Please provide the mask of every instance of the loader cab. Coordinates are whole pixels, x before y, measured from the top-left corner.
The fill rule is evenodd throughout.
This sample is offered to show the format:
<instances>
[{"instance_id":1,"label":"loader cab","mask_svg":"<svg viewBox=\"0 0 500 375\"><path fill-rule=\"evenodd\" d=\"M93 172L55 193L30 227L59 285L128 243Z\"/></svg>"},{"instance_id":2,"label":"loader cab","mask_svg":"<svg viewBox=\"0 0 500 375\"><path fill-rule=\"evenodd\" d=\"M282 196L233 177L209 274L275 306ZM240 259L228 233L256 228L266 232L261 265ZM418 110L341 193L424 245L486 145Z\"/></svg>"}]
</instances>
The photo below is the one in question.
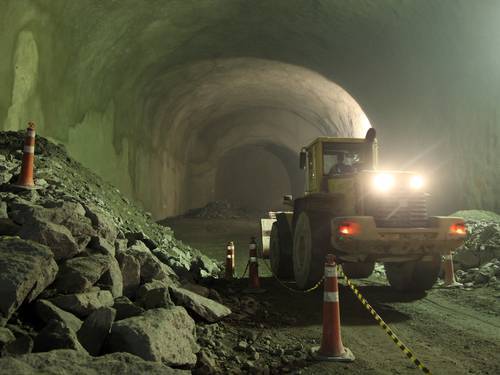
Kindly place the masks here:
<instances>
[{"instance_id":1,"label":"loader cab","mask_svg":"<svg viewBox=\"0 0 500 375\"><path fill-rule=\"evenodd\" d=\"M346 138L324 137L318 138L309 145L303 148L300 154L300 167L306 171L306 193L329 192L343 192L350 190L350 186L354 183L354 178L361 170L372 170L376 168L377 162L377 144L374 130L370 129L365 138Z\"/></svg>"}]
</instances>

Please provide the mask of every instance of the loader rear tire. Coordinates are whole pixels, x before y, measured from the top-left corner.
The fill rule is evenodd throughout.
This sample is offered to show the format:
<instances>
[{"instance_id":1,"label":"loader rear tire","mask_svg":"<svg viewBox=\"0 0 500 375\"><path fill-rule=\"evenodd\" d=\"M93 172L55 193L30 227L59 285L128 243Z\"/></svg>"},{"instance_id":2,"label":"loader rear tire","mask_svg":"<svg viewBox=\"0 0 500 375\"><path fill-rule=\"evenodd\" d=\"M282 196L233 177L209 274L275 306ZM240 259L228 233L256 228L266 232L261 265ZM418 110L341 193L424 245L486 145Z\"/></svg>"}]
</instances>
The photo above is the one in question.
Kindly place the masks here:
<instances>
[{"instance_id":1,"label":"loader rear tire","mask_svg":"<svg viewBox=\"0 0 500 375\"><path fill-rule=\"evenodd\" d=\"M431 289L437 280L441 269L441 256L435 256L431 261L413 261L397 263L385 263L384 266L389 283L395 290L402 291L422 292Z\"/></svg>"},{"instance_id":2,"label":"loader rear tire","mask_svg":"<svg viewBox=\"0 0 500 375\"><path fill-rule=\"evenodd\" d=\"M348 278L358 279L356 278L365 278L369 277L372 273L374 269L375 263L373 262L346 262L342 264L342 270Z\"/></svg>"},{"instance_id":3,"label":"loader rear tire","mask_svg":"<svg viewBox=\"0 0 500 375\"><path fill-rule=\"evenodd\" d=\"M270 240L270 244L269 257L272 271L275 276L281 279L289 279L293 277L293 265L291 253L291 241L290 234L282 233L284 228L280 228L279 222L275 222L272 226Z\"/></svg>"},{"instance_id":4,"label":"loader rear tire","mask_svg":"<svg viewBox=\"0 0 500 375\"><path fill-rule=\"evenodd\" d=\"M330 221L323 215L315 213L301 212L296 222L293 240L293 269L296 283L298 288L304 290L310 288L318 282L323 276L324 257L329 247L329 229Z\"/></svg>"}]
</instances>

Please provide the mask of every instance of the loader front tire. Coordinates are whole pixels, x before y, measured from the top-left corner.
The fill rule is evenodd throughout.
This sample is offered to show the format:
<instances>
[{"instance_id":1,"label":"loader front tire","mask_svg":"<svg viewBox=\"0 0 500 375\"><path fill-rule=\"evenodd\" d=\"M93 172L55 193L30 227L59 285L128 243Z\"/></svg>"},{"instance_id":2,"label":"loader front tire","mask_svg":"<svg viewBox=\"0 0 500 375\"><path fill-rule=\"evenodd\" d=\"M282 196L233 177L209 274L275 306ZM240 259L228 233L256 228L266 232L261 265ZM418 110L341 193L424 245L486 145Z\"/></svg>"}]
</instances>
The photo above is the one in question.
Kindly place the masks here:
<instances>
[{"instance_id":1,"label":"loader front tire","mask_svg":"<svg viewBox=\"0 0 500 375\"><path fill-rule=\"evenodd\" d=\"M323 276L324 257L329 247L329 220L322 215L314 213L309 213L304 211L300 213L295 225L293 241L293 268L295 280L298 288L304 290L310 288L318 282Z\"/></svg>"},{"instance_id":2,"label":"loader front tire","mask_svg":"<svg viewBox=\"0 0 500 375\"><path fill-rule=\"evenodd\" d=\"M291 254L291 241L289 231L287 237L287 233L283 233L285 228L280 228L280 223L278 222L273 223L271 231L269 257L272 271L275 276L281 279L289 279L293 277L293 266Z\"/></svg>"},{"instance_id":3,"label":"loader front tire","mask_svg":"<svg viewBox=\"0 0 500 375\"><path fill-rule=\"evenodd\" d=\"M370 276L373 272L375 263L373 262L344 262L342 266L343 271L347 277L355 279L360 278L366 278Z\"/></svg>"},{"instance_id":4,"label":"loader front tire","mask_svg":"<svg viewBox=\"0 0 500 375\"><path fill-rule=\"evenodd\" d=\"M441 269L441 256L434 256L432 260L426 261L413 261L397 263L385 263L384 266L387 278L392 288L399 291L405 291L422 292L431 289L437 280Z\"/></svg>"}]
</instances>

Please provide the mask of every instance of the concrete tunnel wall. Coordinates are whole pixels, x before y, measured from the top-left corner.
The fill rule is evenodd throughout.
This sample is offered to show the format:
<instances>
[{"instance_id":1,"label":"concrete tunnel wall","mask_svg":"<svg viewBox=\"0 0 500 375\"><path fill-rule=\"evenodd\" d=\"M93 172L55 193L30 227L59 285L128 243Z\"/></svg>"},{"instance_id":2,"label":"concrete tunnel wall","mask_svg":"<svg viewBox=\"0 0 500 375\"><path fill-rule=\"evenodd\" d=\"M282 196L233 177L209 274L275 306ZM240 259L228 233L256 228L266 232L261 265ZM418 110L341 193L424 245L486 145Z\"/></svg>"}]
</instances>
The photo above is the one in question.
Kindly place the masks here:
<instances>
[{"instance_id":1,"label":"concrete tunnel wall","mask_svg":"<svg viewBox=\"0 0 500 375\"><path fill-rule=\"evenodd\" d=\"M431 184L433 212L447 213L464 207L500 210L500 171L498 157L500 78L500 28L500 3L494 0L478 2L447 0L437 2L361 0L355 2L335 1L238 1L234 0L192 1L137 1L2 0L0 10L0 129L23 129L27 120L36 120L40 133L65 144L71 154L151 211L156 218L177 214L224 195L220 190L221 168L232 168L231 156L253 148L270 154L277 170L272 197L280 187L288 187L297 195L302 185L296 169L298 148L318 135L362 136L370 123L379 130L382 166L421 170Z\"/></svg>"}]
</instances>

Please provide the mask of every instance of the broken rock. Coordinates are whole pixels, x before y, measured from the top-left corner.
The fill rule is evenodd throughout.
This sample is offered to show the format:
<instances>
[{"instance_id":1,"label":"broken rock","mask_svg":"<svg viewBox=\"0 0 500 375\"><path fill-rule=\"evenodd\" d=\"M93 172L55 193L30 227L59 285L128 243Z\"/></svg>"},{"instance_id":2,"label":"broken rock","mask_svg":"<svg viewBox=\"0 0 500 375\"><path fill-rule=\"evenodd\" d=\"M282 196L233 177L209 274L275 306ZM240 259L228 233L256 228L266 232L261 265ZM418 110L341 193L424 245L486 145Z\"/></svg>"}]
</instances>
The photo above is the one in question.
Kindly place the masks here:
<instances>
[{"instance_id":1,"label":"broken rock","mask_svg":"<svg viewBox=\"0 0 500 375\"><path fill-rule=\"evenodd\" d=\"M67 295L62 295L54 297L49 301L62 309L70 312L81 318L87 316L95 310L102 307L111 307L114 301L111 293L106 290L103 291L99 290L84 293Z\"/></svg>"},{"instance_id":2,"label":"broken rock","mask_svg":"<svg viewBox=\"0 0 500 375\"><path fill-rule=\"evenodd\" d=\"M57 349L70 349L80 351L85 351L77 339L76 334L63 323L52 319L36 337L34 341L34 352L42 352Z\"/></svg>"},{"instance_id":3,"label":"broken rock","mask_svg":"<svg viewBox=\"0 0 500 375\"><path fill-rule=\"evenodd\" d=\"M117 261L114 257L109 257L109 268L98 281L98 285L101 289L110 291L114 298L119 297L123 295L123 278L121 270L119 265Z\"/></svg>"},{"instance_id":4,"label":"broken rock","mask_svg":"<svg viewBox=\"0 0 500 375\"><path fill-rule=\"evenodd\" d=\"M207 321L212 323L218 321L231 314L231 310L224 305L185 289L172 286L171 285L170 290L175 303L178 305L184 306L188 310L193 312Z\"/></svg>"},{"instance_id":5,"label":"broken rock","mask_svg":"<svg viewBox=\"0 0 500 375\"><path fill-rule=\"evenodd\" d=\"M13 237L0 237L0 320L9 319L12 314L24 301L29 302L33 301L44 289L54 281L58 268L51 251L45 246Z\"/></svg>"},{"instance_id":6,"label":"broken rock","mask_svg":"<svg viewBox=\"0 0 500 375\"><path fill-rule=\"evenodd\" d=\"M59 308L49 301L40 299L36 302L35 307L38 316L46 325L49 321L54 320L62 322L69 328L76 332L79 330L82 324L82 321L72 314Z\"/></svg>"},{"instance_id":7,"label":"broken rock","mask_svg":"<svg viewBox=\"0 0 500 375\"><path fill-rule=\"evenodd\" d=\"M87 317L81 328L77 333L78 340L82 345L90 354L95 356L100 354L104 341L110 332L113 323L117 312L112 308L104 307L96 310Z\"/></svg>"},{"instance_id":8,"label":"broken rock","mask_svg":"<svg viewBox=\"0 0 500 375\"><path fill-rule=\"evenodd\" d=\"M24 239L34 241L47 246L51 249L56 260L70 259L82 250L81 249L71 233L65 226L52 223L33 220L24 224L19 232L19 236Z\"/></svg>"},{"instance_id":9,"label":"broken rock","mask_svg":"<svg viewBox=\"0 0 500 375\"><path fill-rule=\"evenodd\" d=\"M99 357L92 357L86 353L73 350L65 350L61 349L43 353L39 353L27 355L19 357L12 357L0 358L0 375L7 375L19 374L28 375L49 374L96 374L119 375L129 374L168 375L186 375L190 373L189 371L172 369L159 363L145 361L138 357L128 353L114 353Z\"/></svg>"},{"instance_id":10,"label":"broken rock","mask_svg":"<svg viewBox=\"0 0 500 375\"><path fill-rule=\"evenodd\" d=\"M156 308L169 307L173 306L173 302L171 300L169 291L168 286L161 282L162 281L154 281L143 285L138 289L137 294L136 302L145 309L147 310Z\"/></svg>"},{"instance_id":11,"label":"broken rock","mask_svg":"<svg viewBox=\"0 0 500 375\"><path fill-rule=\"evenodd\" d=\"M120 320L139 315L143 313L144 309L130 301L126 296L115 298L113 307L116 311L116 320Z\"/></svg>"},{"instance_id":12,"label":"broken rock","mask_svg":"<svg viewBox=\"0 0 500 375\"><path fill-rule=\"evenodd\" d=\"M93 286L110 267L111 257L104 255L95 254L95 255L77 257L64 262L60 268L56 280L55 286L60 293L79 293L87 291Z\"/></svg>"},{"instance_id":13,"label":"broken rock","mask_svg":"<svg viewBox=\"0 0 500 375\"><path fill-rule=\"evenodd\" d=\"M146 311L143 315L122 320L114 323L111 332L108 342L110 352L126 352L134 354L146 360L162 362L167 365L178 366L191 366L195 364L197 359L196 354L200 348L196 343L194 322L183 307L175 307L168 309L155 309Z\"/></svg>"}]
</instances>

